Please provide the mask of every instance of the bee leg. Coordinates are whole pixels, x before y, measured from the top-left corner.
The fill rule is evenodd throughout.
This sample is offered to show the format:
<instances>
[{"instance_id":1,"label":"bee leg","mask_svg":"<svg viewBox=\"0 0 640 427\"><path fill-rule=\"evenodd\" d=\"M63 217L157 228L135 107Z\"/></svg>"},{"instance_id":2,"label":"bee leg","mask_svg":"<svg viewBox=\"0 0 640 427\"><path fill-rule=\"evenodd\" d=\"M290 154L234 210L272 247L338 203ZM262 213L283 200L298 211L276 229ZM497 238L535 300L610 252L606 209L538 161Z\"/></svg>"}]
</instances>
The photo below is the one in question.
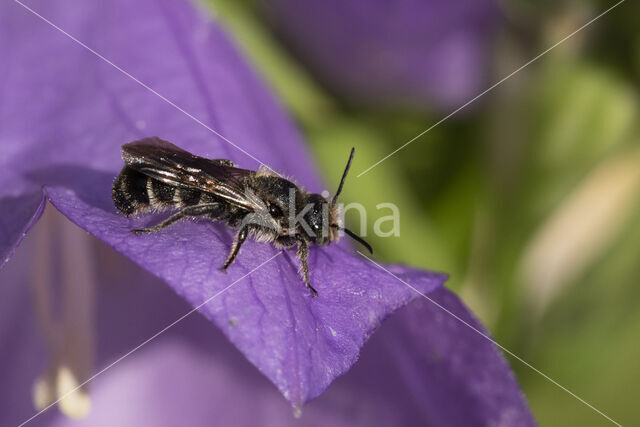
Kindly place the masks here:
<instances>
[{"instance_id":1,"label":"bee leg","mask_svg":"<svg viewBox=\"0 0 640 427\"><path fill-rule=\"evenodd\" d=\"M245 226L239 231L233 244L230 252L222 268L224 272L232 264L236 257L239 252L241 246L247 238L248 232L248 228Z\"/></svg>"},{"instance_id":2,"label":"bee leg","mask_svg":"<svg viewBox=\"0 0 640 427\"><path fill-rule=\"evenodd\" d=\"M140 229L135 229L131 231L136 234L151 233L158 231L169 226L182 218L189 216L196 216L216 211L219 207L219 203L207 204L190 206L185 208L156 225L151 227Z\"/></svg>"},{"instance_id":3,"label":"bee leg","mask_svg":"<svg viewBox=\"0 0 640 427\"><path fill-rule=\"evenodd\" d=\"M316 289L312 287L310 282L309 275L309 269L307 260L309 252L308 245L305 240L301 239L298 243L296 254L301 263L301 271L306 286L312 293L313 297L317 297L318 293Z\"/></svg>"}]
</instances>

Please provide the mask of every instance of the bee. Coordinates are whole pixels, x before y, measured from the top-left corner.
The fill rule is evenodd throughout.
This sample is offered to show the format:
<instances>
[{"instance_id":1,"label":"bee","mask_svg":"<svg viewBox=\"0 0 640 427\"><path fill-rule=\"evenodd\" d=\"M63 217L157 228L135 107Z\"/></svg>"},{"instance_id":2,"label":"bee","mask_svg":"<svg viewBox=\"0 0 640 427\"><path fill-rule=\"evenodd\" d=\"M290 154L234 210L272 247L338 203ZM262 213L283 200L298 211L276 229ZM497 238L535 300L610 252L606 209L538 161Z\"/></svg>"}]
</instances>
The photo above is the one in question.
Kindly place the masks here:
<instances>
[{"instance_id":1,"label":"bee","mask_svg":"<svg viewBox=\"0 0 640 427\"><path fill-rule=\"evenodd\" d=\"M113 184L112 196L116 209L128 216L173 209L178 211L158 224L147 228L131 230L137 234L152 233L163 229L184 218L204 218L222 222L237 232L229 253L221 269L225 271L233 263L246 239L250 237L258 241L271 243L279 249L296 247L296 255L300 262L300 273L305 284L315 297L319 294L310 282L307 258L310 245L324 246L339 240L340 230L373 252L371 246L359 236L339 224L339 211L337 199L342 190L354 153L352 149L336 193L330 201L321 195L309 192L263 166L256 171L238 168L229 159L208 159L194 155L158 137L150 137L122 145L122 155L125 165Z\"/></svg>"}]
</instances>

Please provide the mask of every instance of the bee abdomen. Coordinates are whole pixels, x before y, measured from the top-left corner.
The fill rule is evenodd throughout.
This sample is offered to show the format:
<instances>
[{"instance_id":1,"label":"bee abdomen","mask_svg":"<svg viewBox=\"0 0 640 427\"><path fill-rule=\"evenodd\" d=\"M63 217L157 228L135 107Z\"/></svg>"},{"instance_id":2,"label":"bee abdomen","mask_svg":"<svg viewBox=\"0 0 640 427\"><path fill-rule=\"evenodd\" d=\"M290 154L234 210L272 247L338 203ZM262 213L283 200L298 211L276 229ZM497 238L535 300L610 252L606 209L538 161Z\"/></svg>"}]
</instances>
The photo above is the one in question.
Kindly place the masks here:
<instances>
[{"instance_id":1,"label":"bee abdomen","mask_svg":"<svg viewBox=\"0 0 640 427\"><path fill-rule=\"evenodd\" d=\"M176 192L175 187L152 178L148 177L146 185L146 189L149 200L149 206L156 208L168 207L177 204L174 200L174 196Z\"/></svg>"},{"instance_id":2,"label":"bee abdomen","mask_svg":"<svg viewBox=\"0 0 640 427\"><path fill-rule=\"evenodd\" d=\"M147 181L147 194L149 197L149 205L154 208L171 207L169 206L180 205L175 200L176 188L170 185L152 178L148 176Z\"/></svg>"},{"instance_id":3,"label":"bee abdomen","mask_svg":"<svg viewBox=\"0 0 640 427\"><path fill-rule=\"evenodd\" d=\"M183 188L179 188L176 192L174 197L174 201L175 201L181 205L186 206L191 206L199 204L201 200L202 196L202 192L196 189Z\"/></svg>"},{"instance_id":4,"label":"bee abdomen","mask_svg":"<svg viewBox=\"0 0 640 427\"><path fill-rule=\"evenodd\" d=\"M161 208L194 206L200 203L202 192L196 189L180 187L176 187L165 183L150 177L148 177L146 188L150 206L154 208Z\"/></svg>"},{"instance_id":5,"label":"bee abdomen","mask_svg":"<svg viewBox=\"0 0 640 427\"><path fill-rule=\"evenodd\" d=\"M192 206L208 200L199 189L176 187L148 176L126 165L114 182L112 190L112 196L115 206L126 215L130 215L151 209Z\"/></svg>"},{"instance_id":6,"label":"bee abdomen","mask_svg":"<svg viewBox=\"0 0 640 427\"><path fill-rule=\"evenodd\" d=\"M127 215L133 214L142 209L149 207L150 201L147 191L147 182L149 178L145 175L129 167L124 167L114 182L112 189L112 198L117 209Z\"/></svg>"}]
</instances>

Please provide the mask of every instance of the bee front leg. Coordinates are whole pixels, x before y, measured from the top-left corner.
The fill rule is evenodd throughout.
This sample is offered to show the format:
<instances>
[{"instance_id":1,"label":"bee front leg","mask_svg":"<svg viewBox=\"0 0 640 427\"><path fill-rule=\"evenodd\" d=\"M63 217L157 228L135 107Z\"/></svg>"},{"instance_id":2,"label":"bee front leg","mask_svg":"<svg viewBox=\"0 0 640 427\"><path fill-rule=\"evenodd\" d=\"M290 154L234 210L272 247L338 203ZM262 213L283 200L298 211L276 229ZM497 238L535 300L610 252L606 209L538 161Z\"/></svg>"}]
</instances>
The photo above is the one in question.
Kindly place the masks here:
<instances>
[{"instance_id":1,"label":"bee front leg","mask_svg":"<svg viewBox=\"0 0 640 427\"><path fill-rule=\"evenodd\" d=\"M303 239L299 239L296 254L301 263L301 271L306 286L312 293L313 297L317 297L318 293L316 289L311 286L309 276L309 268L307 260L309 252L308 243Z\"/></svg>"},{"instance_id":2,"label":"bee front leg","mask_svg":"<svg viewBox=\"0 0 640 427\"><path fill-rule=\"evenodd\" d=\"M227 259L223 265L222 270L224 271L232 264L236 257L239 252L241 246L247 238L248 232L248 227L244 226L237 235Z\"/></svg>"},{"instance_id":3,"label":"bee front leg","mask_svg":"<svg viewBox=\"0 0 640 427\"><path fill-rule=\"evenodd\" d=\"M151 227L140 229L135 229L131 231L136 234L151 233L158 231L171 225L181 219L188 216L197 216L217 211L220 206L219 202L212 204L207 204L190 206L185 208L156 225Z\"/></svg>"}]
</instances>

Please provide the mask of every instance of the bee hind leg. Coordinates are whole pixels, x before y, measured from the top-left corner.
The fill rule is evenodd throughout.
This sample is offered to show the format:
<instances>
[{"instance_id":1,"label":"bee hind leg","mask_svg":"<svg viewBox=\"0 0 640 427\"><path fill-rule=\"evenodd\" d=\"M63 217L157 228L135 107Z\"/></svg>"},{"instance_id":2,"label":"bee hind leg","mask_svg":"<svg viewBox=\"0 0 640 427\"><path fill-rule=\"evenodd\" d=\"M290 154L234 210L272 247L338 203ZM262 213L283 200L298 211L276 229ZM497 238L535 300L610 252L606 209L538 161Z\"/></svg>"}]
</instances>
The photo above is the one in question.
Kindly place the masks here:
<instances>
[{"instance_id":1,"label":"bee hind leg","mask_svg":"<svg viewBox=\"0 0 640 427\"><path fill-rule=\"evenodd\" d=\"M221 270L226 271L227 268L232 264L239 252L240 248L246 239L248 234L248 228L245 226L239 231L233 244L230 252Z\"/></svg>"},{"instance_id":2,"label":"bee hind leg","mask_svg":"<svg viewBox=\"0 0 640 427\"><path fill-rule=\"evenodd\" d=\"M306 286L312 293L312 297L317 297L318 293L316 289L311 285L309 275L309 268L307 260L309 252L308 245L305 240L301 239L298 243L296 254L301 263L301 271Z\"/></svg>"},{"instance_id":3,"label":"bee hind leg","mask_svg":"<svg viewBox=\"0 0 640 427\"><path fill-rule=\"evenodd\" d=\"M160 223L154 226L146 228L132 230L133 233L138 234L143 234L156 232L169 226L185 217L192 216L197 216L210 213L215 212L220 208L219 203L208 204L189 206L169 217Z\"/></svg>"}]
</instances>

